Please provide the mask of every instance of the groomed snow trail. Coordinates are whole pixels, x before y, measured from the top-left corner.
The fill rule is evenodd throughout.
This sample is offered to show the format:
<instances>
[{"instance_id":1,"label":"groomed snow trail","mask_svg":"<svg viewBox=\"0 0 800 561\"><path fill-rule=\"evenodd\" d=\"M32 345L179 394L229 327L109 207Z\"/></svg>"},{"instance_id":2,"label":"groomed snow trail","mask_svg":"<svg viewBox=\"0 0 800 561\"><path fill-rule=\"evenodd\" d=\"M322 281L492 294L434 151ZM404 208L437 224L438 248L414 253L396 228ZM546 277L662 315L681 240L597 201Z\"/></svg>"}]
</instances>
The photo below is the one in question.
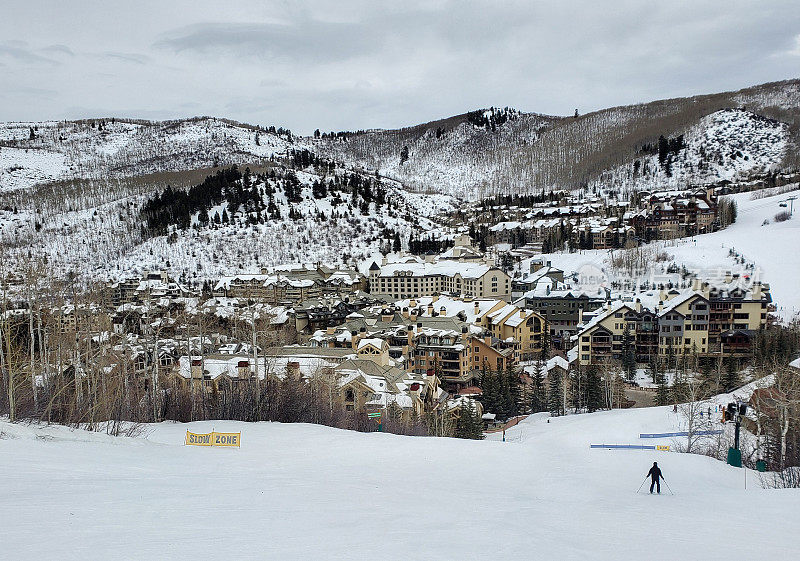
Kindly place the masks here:
<instances>
[{"instance_id":1,"label":"groomed snow trail","mask_svg":"<svg viewBox=\"0 0 800 561\"><path fill-rule=\"evenodd\" d=\"M668 452L590 450L589 443L640 443L638 433L670 431L678 426L670 408L650 408L554 418L547 424L545 414L534 415L507 433L507 442L403 437L379 433L363 434L310 425L252 424L223 421L156 425L147 438L116 438L57 427L36 428L0 422L0 469L4 476L0 490L3 524L0 557L11 559L225 559L555 559L698 559L718 557L732 551L741 559L790 559L796 552L796 537L800 531L800 491L761 490L752 471L744 490L744 472L709 458ZM196 448L182 446L186 428L195 432L242 431L242 449ZM653 461L657 460L676 495L635 493Z\"/></svg>"}]
</instances>

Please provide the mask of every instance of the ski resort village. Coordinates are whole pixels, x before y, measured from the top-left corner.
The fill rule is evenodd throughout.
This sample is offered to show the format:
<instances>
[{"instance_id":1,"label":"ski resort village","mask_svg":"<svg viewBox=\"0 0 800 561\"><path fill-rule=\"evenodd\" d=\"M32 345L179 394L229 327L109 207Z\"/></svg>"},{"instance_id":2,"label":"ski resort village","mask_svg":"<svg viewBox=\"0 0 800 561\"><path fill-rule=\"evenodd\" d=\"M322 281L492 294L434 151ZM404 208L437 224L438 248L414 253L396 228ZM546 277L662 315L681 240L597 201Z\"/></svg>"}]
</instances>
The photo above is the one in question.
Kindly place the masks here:
<instances>
[{"instance_id":1,"label":"ski resort village","mask_svg":"<svg viewBox=\"0 0 800 561\"><path fill-rule=\"evenodd\" d=\"M7 6L0 24L0 109L0 559L342 559L609 560L729 558L771 561L797 559L800 527L800 217L800 80L796 76L800 39L795 7L771 0L757 6L731 5L721 15L698 6L641 11L619 3L509 3L502 7L476 2L392 6L360 2L199 4L187 10L167 3L91 10L45 2Z\"/></svg>"}]
</instances>

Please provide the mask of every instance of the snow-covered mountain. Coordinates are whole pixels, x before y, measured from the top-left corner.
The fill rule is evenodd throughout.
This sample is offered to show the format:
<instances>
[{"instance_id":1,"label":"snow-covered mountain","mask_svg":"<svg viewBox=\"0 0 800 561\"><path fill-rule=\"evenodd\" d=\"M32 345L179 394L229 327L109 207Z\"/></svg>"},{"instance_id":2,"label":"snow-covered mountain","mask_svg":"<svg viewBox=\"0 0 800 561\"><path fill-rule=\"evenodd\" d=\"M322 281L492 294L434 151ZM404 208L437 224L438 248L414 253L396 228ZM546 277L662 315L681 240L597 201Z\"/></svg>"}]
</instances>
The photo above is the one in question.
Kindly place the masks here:
<instances>
[{"instance_id":1,"label":"snow-covered mountain","mask_svg":"<svg viewBox=\"0 0 800 561\"><path fill-rule=\"evenodd\" d=\"M53 271L115 274L134 269L164 267L190 280L288 262L326 260L341 262L367 257L385 248L385 232L399 233L405 243L410 233L437 228L435 214L458 206L455 198L471 200L501 192L539 192L550 187L595 188L600 193L616 190L666 188L723 181L745 181L774 171L795 172L800 168L800 79L732 92L612 108L581 116L557 117L492 108L400 130L361 132L300 138L283 129L267 128L207 117L161 122L107 119L0 124L0 251L15 264L43 259ZM253 210L237 209L226 223L199 223L194 215L191 227L154 234L143 227L142 205L167 189L186 191L220 169L236 164L241 171L250 166L260 190L275 191ZM362 209L349 184L339 189L336 209L333 192L315 197L313 184L340 181L347 175L366 178L387 192L387 201ZM292 170L302 191L290 202L284 193L285 174ZM212 215L227 210L222 203L206 210ZM317 162L297 162L298 152ZM272 203L278 211L264 215L264 207Z\"/></svg>"},{"instance_id":2,"label":"snow-covered mountain","mask_svg":"<svg viewBox=\"0 0 800 561\"><path fill-rule=\"evenodd\" d=\"M30 194L29 207L0 209L0 238L6 259L20 266L33 262L44 262L56 275L74 271L84 278L119 277L146 270L165 269L183 281L196 284L228 274L258 271L263 267L289 263L321 261L336 264L352 264L378 254L393 244L395 233L406 241L411 232L438 228L427 216L454 209L456 201L446 196L421 196L406 192L395 182L314 163L296 165L289 159L249 175L238 169L239 179L227 183L220 197L196 196L194 204L187 212L180 194L175 204L162 203L156 215L148 211L155 197L166 202L169 193L192 193L153 182L149 190L135 191L128 182L84 184L87 196L70 199L79 207L41 213L40 208L49 201L49 188L39 186L23 191ZM124 197L106 201L98 193L111 185ZM244 193L231 194L237 188Z\"/></svg>"},{"instance_id":3,"label":"snow-covered mountain","mask_svg":"<svg viewBox=\"0 0 800 561\"><path fill-rule=\"evenodd\" d=\"M723 181L743 181L779 170L791 141L789 125L742 109L724 109L706 116L679 136L668 139L662 137L660 151L658 141L647 147L633 162L603 173L592 183L624 189L630 187L638 190L647 189L681 188L689 184L714 184Z\"/></svg>"},{"instance_id":4,"label":"snow-covered mountain","mask_svg":"<svg viewBox=\"0 0 800 561\"><path fill-rule=\"evenodd\" d=\"M0 191L22 189L39 183L82 178L116 178L145 175L156 172L186 170L235 164L265 162L275 155L284 155L289 150L303 147L291 135L222 119L205 117L193 119L160 122L102 119L78 121L52 121L33 123L18 122L0 124Z\"/></svg>"},{"instance_id":5,"label":"snow-covered mountain","mask_svg":"<svg viewBox=\"0 0 800 561\"><path fill-rule=\"evenodd\" d=\"M501 193L537 192L544 188L576 188L605 180L631 180L621 170L633 170L634 161L643 159L642 146L657 146L659 137L674 138L684 135L690 154L676 157L674 179L649 167L649 180L637 182L644 187L665 188L678 181L699 183L750 176L770 170L796 170L800 164L800 79L757 86L733 92L674 99L601 110L581 116L551 117L512 111L490 126L473 116L485 113L475 112L400 130L363 132L313 140L314 150L386 175L414 189L447 193L470 199Z\"/></svg>"}]
</instances>

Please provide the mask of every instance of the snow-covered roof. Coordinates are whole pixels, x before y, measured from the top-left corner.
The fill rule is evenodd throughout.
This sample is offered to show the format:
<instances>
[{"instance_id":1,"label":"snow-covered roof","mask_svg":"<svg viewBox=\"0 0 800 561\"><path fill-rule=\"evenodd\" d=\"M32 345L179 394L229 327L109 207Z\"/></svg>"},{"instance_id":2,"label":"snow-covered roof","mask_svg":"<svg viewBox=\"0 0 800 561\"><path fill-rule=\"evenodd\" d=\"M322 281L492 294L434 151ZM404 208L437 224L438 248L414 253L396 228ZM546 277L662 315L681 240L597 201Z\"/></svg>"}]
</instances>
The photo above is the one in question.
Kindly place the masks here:
<instances>
[{"instance_id":1,"label":"snow-covered roof","mask_svg":"<svg viewBox=\"0 0 800 561\"><path fill-rule=\"evenodd\" d=\"M384 340L377 338L364 338L358 341L358 351L365 347L370 345L378 349L382 349L384 342Z\"/></svg>"},{"instance_id":2,"label":"snow-covered roof","mask_svg":"<svg viewBox=\"0 0 800 561\"><path fill-rule=\"evenodd\" d=\"M390 277L400 274L404 274L417 277L432 276L446 276L451 277L459 274L462 278L476 279L481 277L494 268L486 264L478 263L470 263L445 260L435 263L392 263L381 267L379 275L382 277Z\"/></svg>"}]
</instances>

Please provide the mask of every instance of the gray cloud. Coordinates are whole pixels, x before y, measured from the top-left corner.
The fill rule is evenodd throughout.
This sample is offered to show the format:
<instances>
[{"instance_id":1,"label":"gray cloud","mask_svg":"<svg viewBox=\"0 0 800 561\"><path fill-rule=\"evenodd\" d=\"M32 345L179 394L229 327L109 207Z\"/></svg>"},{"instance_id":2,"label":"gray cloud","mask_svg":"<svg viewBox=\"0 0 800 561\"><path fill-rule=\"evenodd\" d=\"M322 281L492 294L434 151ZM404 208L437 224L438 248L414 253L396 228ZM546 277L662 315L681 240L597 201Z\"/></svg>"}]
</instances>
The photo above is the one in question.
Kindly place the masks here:
<instances>
[{"instance_id":1,"label":"gray cloud","mask_svg":"<svg viewBox=\"0 0 800 561\"><path fill-rule=\"evenodd\" d=\"M43 48L41 50L49 53L66 55L70 57L76 56L70 48L65 45L59 44L54 45L50 45Z\"/></svg>"},{"instance_id":2,"label":"gray cloud","mask_svg":"<svg viewBox=\"0 0 800 561\"><path fill-rule=\"evenodd\" d=\"M381 42L382 38L371 29L363 24L353 23L325 22L304 19L289 23L216 23L196 24L169 31L153 45L157 48L168 49L176 53L192 53L207 56L223 57L232 55L249 58L279 58L294 61L307 61L312 60L316 63L362 56Z\"/></svg>"},{"instance_id":3,"label":"gray cloud","mask_svg":"<svg viewBox=\"0 0 800 561\"><path fill-rule=\"evenodd\" d=\"M18 41L13 42L9 42L4 45L0 45L0 55L19 62L27 64L40 64L55 65L60 64L56 61L39 55L24 46Z\"/></svg>"},{"instance_id":4,"label":"gray cloud","mask_svg":"<svg viewBox=\"0 0 800 561\"><path fill-rule=\"evenodd\" d=\"M55 90L51 89L22 86L13 86L0 90L0 97L7 98L36 96L35 97L54 99L59 93Z\"/></svg>"},{"instance_id":5,"label":"gray cloud","mask_svg":"<svg viewBox=\"0 0 800 561\"><path fill-rule=\"evenodd\" d=\"M108 59L116 60L138 64L145 64L151 60L149 56L134 53L112 52L106 52L99 55Z\"/></svg>"},{"instance_id":6,"label":"gray cloud","mask_svg":"<svg viewBox=\"0 0 800 561\"><path fill-rule=\"evenodd\" d=\"M564 0L556 2L465 0L407 0L393 4L363 0L341 0L331 3L308 0L244 0L232 4L200 0L143 0L102 10L45 0L47 6L19 1L8 8L0 23L0 64L4 65L0 94L7 94L0 106L0 120L44 119L109 114L154 118L213 114L253 123L283 125L299 132L405 126L491 105L555 114L569 114L577 107L582 113L608 106L731 89L798 76L800 13L794 0L727 0L724 11L716 0L680 0L656 4L632 0ZM51 96L10 94L10 85L58 91Z\"/></svg>"}]
</instances>

